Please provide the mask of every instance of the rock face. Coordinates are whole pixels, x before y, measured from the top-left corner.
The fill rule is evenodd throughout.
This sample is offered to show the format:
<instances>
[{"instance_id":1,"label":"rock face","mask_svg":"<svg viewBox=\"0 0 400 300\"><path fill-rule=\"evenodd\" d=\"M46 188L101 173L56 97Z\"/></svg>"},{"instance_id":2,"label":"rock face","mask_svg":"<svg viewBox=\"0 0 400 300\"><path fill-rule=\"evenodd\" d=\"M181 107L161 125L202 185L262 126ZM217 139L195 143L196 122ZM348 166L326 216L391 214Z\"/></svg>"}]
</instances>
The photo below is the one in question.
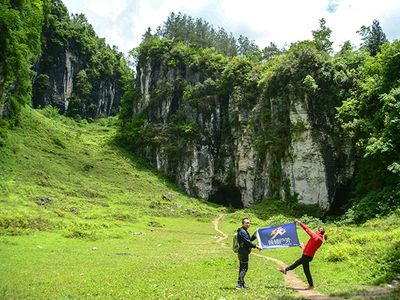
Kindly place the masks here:
<instances>
[{"instance_id":1,"label":"rock face","mask_svg":"<svg viewBox=\"0 0 400 300\"><path fill-rule=\"evenodd\" d=\"M79 68L78 63L77 65L78 60L72 53L60 47L58 55L49 56L46 52L46 60L40 59L37 69L37 77L39 80L33 80L33 103L34 107L44 107L48 105L51 105L58 108L64 114L67 110L74 87L73 80Z\"/></svg>"},{"instance_id":2,"label":"rock face","mask_svg":"<svg viewBox=\"0 0 400 300\"><path fill-rule=\"evenodd\" d=\"M88 79L88 83L92 86L90 93L82 97L77 90L77 75L79 71L84 70L85 63L70 50L63 47L55 47L45 50L38 62L35 69L37 73L33 81L33 107L43 107L50 105L58 108L61 113L67 113L73 100L79 100L79 107L75 110L73 114L78 114L84 117L98 118L100 115L107 116L115 114L119 105L123 93L116 80L111 76L103 76L102 79L96 81Z\"/></svg>"},{"instance_id":3,"label":"rock face","mask_svg":"<svg viewBox=\"0 0 400 300\"><path fill-rule=\"evenodd\" d=\"M297 102L291 105L290 120L292 124L300 123L305 126L305 130L293 136L288 150L284 158L281 163L283 173L290 183L290 191L297 193L304 203L311 204L318 203L321 207L326 208L329 206L328 197L327 176L325 168L325 164L320 145L313 140L312 126L308 119L308 114L306 109L301 103ZM324 135L323 131L317 134Z\"/></svg>"},{"instance_id":4,"label":"rock face","mask_svg":"<svg viewBox=\"0 0 400 300\"><path fill-rule=\"evenodd\" d=\"M280 150L258 150L254 143L255 137L253 131L249 129L249 121L256 115L258 107L263 100L271 106L269 117L281 108L273 105L273 99L259 97L247 108L239 107L241 92L234 92L225 97L212 92L204 95L207 105L202 106L198 103L189 105L182 88L182 81L192 86L212 86L204 73L197 72L186 66L169 67L150 61L138 62L136 83L142 94L141 100L134 104L134 115L145 114L145 125L157 128L151 139L157 139L157 133L177 123L176 115L183 115L186 124L195 124L197 129L195 137L189 140L181 146L179 154L171 154L171 142L156 143L144 148L140 154L158 169L175 177L176 181L188 194L229 206L238 207L247 207L265 197L279 197L287 202L295 199L301 203L318 205L324 210L329 210L343 193L353 174L353 169L351 152L341 138L334 134L333 126L323 112L319 116L308 107L310 102L306 96L302 98L290 97L286 117L290 125L286 138L288 144ZM173 145L180 143L178 137Z\"/></svg>"}]
</instances>

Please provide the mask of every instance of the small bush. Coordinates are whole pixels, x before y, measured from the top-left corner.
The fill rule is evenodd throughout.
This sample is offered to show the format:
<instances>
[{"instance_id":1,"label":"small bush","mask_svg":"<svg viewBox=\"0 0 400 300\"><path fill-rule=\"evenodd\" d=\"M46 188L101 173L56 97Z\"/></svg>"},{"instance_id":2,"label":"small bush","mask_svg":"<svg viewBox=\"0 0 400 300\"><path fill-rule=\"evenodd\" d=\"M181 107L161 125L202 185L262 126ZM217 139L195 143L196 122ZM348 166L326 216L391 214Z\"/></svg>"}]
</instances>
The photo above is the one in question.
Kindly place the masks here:
<instances>
[{"instance_id":1,"label":"small bush","mask_svg":"<svg viewBox=\"0 0 400 300\"><path fill-rule=\"evenodd\" d=\"M303 215L300 219L300 221L301 221L308 226L312 230L324 224L323 223L319 218L318 218L311 216L307 215Z\"/></svg>"},{"instance_id":2,"label":"small bush","mask_svg":"<svg viewBox=\"0 0 400 300\"><path fill-rule=\"evenodd\" d=\"M378 256L376 264L377 268L374 269L373 275L376 284L384 283L388 282L396 277L400 272L400 240L397 240L391 243L388 249L384 250L382 254Z\"/></svg>"},{"instance_id":3,"label":"small bush","mask_svg":"<svg viewBox=\"0 0 400 300\"><path fill-rule=\"evenodd\" d=\"M355 213L353 209L348 209L336 222L335 220L335 224L339 226L355 224L355 217L356 219Z\"/></svg>"},{"instance_id":4,"label":"small bush","mask_svg":"<svg viewBox=\"0 0 400 300\"><path fill-rule=\"evenodd\" d=\"M52 140L54 144L61 148L65 149L66 147L64 143L61 139L57 137L53 137Z\"/></svg>"},{"instance_id":5,"label":"small bush","mask_svg":"<svg viewBox=\"0 0 400 300\"><path fill-rule=\"evenodd\" d=\"M4 194L6 195L10 193L13 187L15 182L14 180L3 177L0 176L0 191L4 196Z\"/></svg>"},{"instance_id":6,"label":"small bush","mask_svg":"<svg viewBox=\"0 0 400 300\"><path fill-rule=\"evenodd\" d=\"M376 229L391 229L400 228L400 208L398 208L392 212L389 216L385 217L375 218L370 220L363 224L363 227L371 228Z\"/></svg>"},{"instance_id":7,"label":"small bush","mask_svg":"<svg viewBox=\"0 0 400 300\"><path fill-rule=\"evenodd\" d=\"M83 166L83 170L86 172L88 172L94 168L94 166L92 164L88 163L87 163Z\"/></svg>"},{"instance_id":8,"label":"small bush","mask_svg":"<svg viewBox=\"0 0 400 300\"><path fill-rule=\"evenodd\" d=\"M121 221L131 222L135 222L136 221L136 217L131 214L122 212L118 212L111 215L111 219Z\"/></svg>"},{"instance_id":9,"label":"small bush","mask_svg":"<svg viewBox=\"0 0 400 300\"><path fill-rule=\"evenodd\" d=\"M45 116L52 119L55 119L61 116L60 115L58 108L50 106L48 106L40 110L39 111Z\"/></svg>"},{"instance_id":10,"label":"small bush","mask_svg":"<svg viewBox=\"0 0 400 300\"><path fill-rule=\"evenodd\" d=\"M328 248L325 252L324 259L331 262L338 262L343 261L350 260L352 256L359 254L362 250L362 248L360 245L356 244L342 243L338 243Z\"/></svg>"},{"instance_id":11,"label":"small bush","mask_svg":"<svg viewBox=\"0 0 400 300\"><path fill-rule=\"evenodd\" d=\"M63 229L65 230L64 236L68 238L74 238L87 239L94 240L98 239L98 234L97 236L96 230L97 230L105 228L110 228L111 224L103 222L101 223L95 222L97 223L87 222L74 222L72 223L66 224Z\"/></svg>"},{"instance_id":12,"label":"small bush","mask_svg":"<svg viewBox=\"0 0 400 300\"><path fill-rule=\"evenodd\" d=\"M352 207L354 214L354 221L357 223L363 223L370 219L377 217L390 215L395 209L400 208L400 187L387 187L379 191L374 191L369 193Z\"/></svg>"},{"instance_id":13,"label":"small bush","mask_svg":"<svg viewBox=\"0 0 400 300\"><path fill-rule=\"evenodd\" d=\"M22 214L4 215L0 215L0 232L5 234L14 235L25 234L29 234L33 230L43 231L47 229L51 228L51 223L46 219L39 215L34 215L26 214L20 213Z\"/></svg>"},{"instance_id":14,"label":"small bush","mask_svg":"<svg viewBox=\"0 0 400 300\"><path fill-rule=\"evenodd\" d=\"M266 223L266 227L272 226L289 223L293 222L293 219L291 218L289 218L280 214L273 216L267 219L265 223Z\"/></svg>"},{"instance_id":15,"label":"small bush","mask_svg":"<svg viewBox=\"0 0 400 300\"><path fill-rule=\"evenodd\" d=\"M85 230L79 229L74 229L67 231L64 235L64 237L70 238L87 239L92 240L96 240L97 238L96 234L92 231Z\"/></svg>"},{"instance_id":16,"label":"small bush","mask_svg":"<svg viewBox=\"0 0 400 300\"><path fill-rule=\"evenodd\" d=\"M157 221L152 220L150 221L146 224L150 227L152 227L161 228L165 226Z\"/></svg>"},{"instance_id":17,"label":"small bush","mask_svg":"<svg viewBox=\"0 0 400 300\"><path fill-rule=\"evenodd\" d=\"M320 218L323 214L323 213L319 205L317 204L307 204L299 203L297 202L292 205L291 211L293 214L298 216L305 215L311 216L315 218Z\"/></svg>"}]
</instances>

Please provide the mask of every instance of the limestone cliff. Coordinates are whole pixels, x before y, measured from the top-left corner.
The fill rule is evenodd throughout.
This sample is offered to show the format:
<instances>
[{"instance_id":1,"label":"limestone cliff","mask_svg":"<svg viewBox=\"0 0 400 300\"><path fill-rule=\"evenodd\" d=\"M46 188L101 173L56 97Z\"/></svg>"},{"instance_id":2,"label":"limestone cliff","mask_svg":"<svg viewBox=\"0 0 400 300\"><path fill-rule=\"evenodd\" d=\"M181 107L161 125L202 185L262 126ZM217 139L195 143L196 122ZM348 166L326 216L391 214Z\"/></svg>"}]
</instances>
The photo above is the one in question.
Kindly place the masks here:
<instances>
[{"instance_id":1,"label":"limestone cliff","mask_svg":"<svg viewBox=\"0 0 400 300\"><path fill-rule=\"evenodd\" d=\"M174 65L169 65L156 58L149 57L138 62L136 83L142 94L140 100L134 103L134 117L139 115L144 118L141 138L145 141L137 152L160 170L175 177L177 183L189 194L234 207L249 206L265 197L279 197L287 202L296 201L307 204L317 204L325 211L336 205L339 197L345 196L353 171L351 151L335 126L332 113L329 109L323 110L325 104L320 105L318 95L294 90L285 90L289 85L283 85L278 94L264 90L257 85L258 78L248 81L246 88L240 82L226 88L223 83L224 79L218 73L214 74L181 61ZM197 97L193 101L193 93Z\"/></svg>"},{"instance_id":2,"label":"limestone cliff","mask_svg":"<svg viewBox=\"0 0 400 300\"><path fill-rule=\"evenodd\" d=\"M74 111L72 115L78 114L84 117L89 117L96 118L101 115L106 116L112 115L116 113L123 92L115 77L111 76L104 76L99 80L87 78L87 83L91 85L91 90L86 95L81 95L77 86L77 76L78 72L85 69L85 61L67 48L61 47L57 47L44 52L41 57L36 66L37 75L33 79L33 107L43 107L50 105L58 108L62 114L69 111L71 101L79 101L78 108L74 107Z\"/></svg>"}]
</instances>

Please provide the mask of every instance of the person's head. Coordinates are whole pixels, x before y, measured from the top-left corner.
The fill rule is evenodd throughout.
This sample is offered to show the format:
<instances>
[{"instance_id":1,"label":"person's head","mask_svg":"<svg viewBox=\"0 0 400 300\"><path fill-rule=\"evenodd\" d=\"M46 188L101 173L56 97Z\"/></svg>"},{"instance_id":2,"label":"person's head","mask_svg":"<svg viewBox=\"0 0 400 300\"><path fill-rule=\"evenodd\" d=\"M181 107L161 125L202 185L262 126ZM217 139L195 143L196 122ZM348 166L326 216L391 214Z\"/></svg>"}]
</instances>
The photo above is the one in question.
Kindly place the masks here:
<instances>
[{"instance_id":1,"label":"person's head","mask_svg":"<svg viewBox=\"0 0 400 300\"><path fill-rule=\"evenodd\" d=\"M327 237L326 231L324 226L319 226L317 229L317 233L318 233L325 239L323 240L327 240L328 236Z\"/></svg>"},{"instance_id":2,"label":"person's head","mask_svg":"<svg viewBox=\"0 0 400 300\"><path fill-rule=\"evenodd\" d=\"M249 218L243 218L242 221L242 227L246 229L248 229L250 227L251 223Z\"/></svg>"}]
</instances>

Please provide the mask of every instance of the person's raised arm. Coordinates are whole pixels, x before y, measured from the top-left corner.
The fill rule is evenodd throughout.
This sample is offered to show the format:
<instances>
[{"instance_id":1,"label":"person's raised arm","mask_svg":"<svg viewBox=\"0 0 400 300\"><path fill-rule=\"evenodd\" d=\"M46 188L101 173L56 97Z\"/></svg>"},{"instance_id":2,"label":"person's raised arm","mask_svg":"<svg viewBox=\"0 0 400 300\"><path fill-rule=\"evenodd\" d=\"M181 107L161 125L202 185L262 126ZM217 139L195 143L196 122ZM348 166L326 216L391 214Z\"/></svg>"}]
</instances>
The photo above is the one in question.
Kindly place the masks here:
<instances>
[{"instance_id":1,"label":"person's raised arm","mask_svg":"<svg viewBox=\"0 0 400 300\"><path fill-rule=\"evenodd\" d=\"M311 229L310 229L303 223L297 219L295 219L295 222L300 225L307 234L311 237L315 234Z\"/></svg>"}]
</instances>

